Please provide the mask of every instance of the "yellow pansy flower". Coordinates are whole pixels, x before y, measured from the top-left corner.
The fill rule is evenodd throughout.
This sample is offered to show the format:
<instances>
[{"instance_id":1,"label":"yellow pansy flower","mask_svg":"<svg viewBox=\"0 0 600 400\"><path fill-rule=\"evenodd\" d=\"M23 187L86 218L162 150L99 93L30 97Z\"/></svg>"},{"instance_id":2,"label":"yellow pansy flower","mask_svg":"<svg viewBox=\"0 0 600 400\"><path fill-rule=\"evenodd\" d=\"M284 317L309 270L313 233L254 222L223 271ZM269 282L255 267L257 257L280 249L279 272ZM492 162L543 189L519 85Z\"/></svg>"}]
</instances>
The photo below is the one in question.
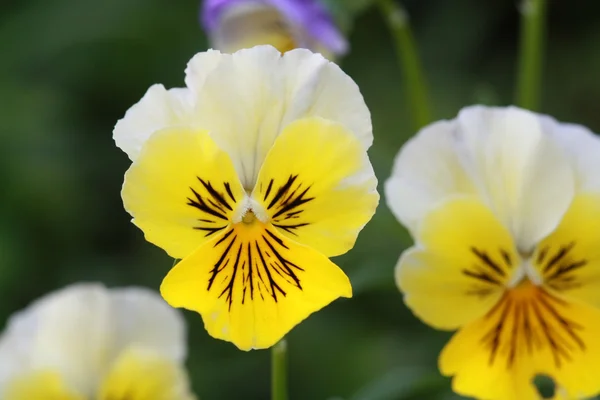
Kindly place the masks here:
<instances>
[{"instance_id":1,"label":"yellow pansy flower","mask_svg":"<svg viewBox=\"0 0 600 400\"><path fill-rule=\"evenodd\" d=\"M0 399L5 400L193 400L183 363L186 351L184 322L180 314L171 308L156 293L140 288L107 289L98 284L77 284L44 296L22 311L12 316L0 338Z\"/></svg>"},{"instance_id":2,"label":"yellow pansy flower","mask_svg":"<svg viewBox=\"0 0 600 400\"><path fill-rule=\"evenodd\" d=\"M492 400L539 398L532 381L537 374L550 376L566 395L582 398L600 392L600 207L600 139L582 126L558 123L554 119L516 108L491 108L476 106L463 109L455 120L437 122L425 128L405 145L396 158L392 175L385 185L387 202L398 219L407 226L416 244L402 255L396 268L396 280L407 304L418 317L434 328L457 331L440 355L439 366L444 375L453 376L453 389L463 395Z\"/></svg>"},{"instance_id":3,"label":"yellow pansy flower","mask_svg":"<svg viewBox=\"0 0 600 400\"><path fill-rule=\"evenodd\" d=\"M147 239L181 261L169 273L161 285L161 294L173 307L182 307L199 312L210 335L228 341L245 350L270 347L307 316L339 297L352 297L349 279L328 257L340 255L352 248L359 232L372 216L378 203L377 182L366 152L372 141L370 114L356 84L334 64L308 50L296 49L282 55L271 46L259 46L229 55L214 51L197 54L189 63L186 72L187 88L166 90L158 85L151 87L139 103L132 107L114 129L115 141L134 161L126 174L122 194L125 207Z\"/></svg>"}]
</instances>

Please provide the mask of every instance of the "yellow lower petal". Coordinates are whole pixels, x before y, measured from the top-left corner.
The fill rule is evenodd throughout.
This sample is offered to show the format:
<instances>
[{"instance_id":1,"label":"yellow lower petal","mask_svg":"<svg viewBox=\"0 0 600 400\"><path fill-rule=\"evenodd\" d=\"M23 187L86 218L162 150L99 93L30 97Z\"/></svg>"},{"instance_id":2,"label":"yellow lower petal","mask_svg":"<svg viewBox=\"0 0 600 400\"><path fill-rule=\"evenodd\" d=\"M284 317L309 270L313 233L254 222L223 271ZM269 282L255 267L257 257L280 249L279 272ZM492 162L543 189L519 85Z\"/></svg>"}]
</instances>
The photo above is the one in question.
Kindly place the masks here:
<instances>
[{"instance_id":1,"label":"yellow lower petal","mask_svg":"<svg viewBox=\"0 0 600 400\"><path fill-rule=\"evenodd\" d=\"M194 396L189 391L187 376L182 367L173 361L153 352L140 349L133 348L126 351L119 357L101 385L97 399L102 400L194 400Z\"/></svg>"},{"instance_id":2,"label":"yellow lower petal","mask_svg":"<svg viewBox=\"0 0 600 400\"><path fill-rule=\"evenodd\" d=\"M532 382L534 375L533 360L527 357L527 347L522 345L528 341L519 334L518 325L524 309L516 292L507 292L502 299L483 317L463 327L453 336L440 355L439 364L442 374L454 377L452 382L453 390L460 394L488 400L501 400L516 399L531 400L540 398ZM528 283L527 294L533 286ZM534 330L530 325L529 332ZM518 301L520 306L514 306Z\"/></svg>"},{"instance_id":3,"label":"yellow lower petal","mask_svg":"<svg viewBox=\"0 0 600 400\"><path fill-rule=\"evenodd\" d=\"M514 272L518 258L509 233L499 222L488 208L476 198L456 198L446 202L433 211L422 221L418 238L420 245L403 254L396 268L396 282L405 296L405 301L415 314L429 324L440 329L455 329L485 314L498 300L504 291L504 286Z\"/></svg>"},{"instance_id":4,"label":"yellow lower petal","mask_svg":"<svg viewBox=\"0 0 600 400\"><path fill-rule=\"evenodd\" d=\"M17 378L9 382L6 388L0 397L3 400L85 400L85 397L78 394L71 390L65 383L61 376L56 372L49 370L31 373Z\"/></svg>"},{"instance_id":5,"label":"yellow lower petal","mask_svg":"<svg viewBox=\"0 0 600 400\"><path fill-rule=\"evenodd\" d=\"M174 307L181 307L196 311L202 315L206 329L213 337L232 342L241 349L245 350L270 347L278 341L292 328L312 313L320 309L339 297L351 297L351 285L343 271L322 254L288 239L271 226L254 219L245 223L239 223L200 247L194 253L177 264L169 273L161 285L161 292L166 301Z\"/></svg>"},{"instance_id":6,"label":"yellow lower petal","mask_svg":"<svg viewBox=\"0 0 600 400\"><path fill-rule=\"evenodd\" d=\"M536 372L551 376L559 387L572 398L587 398L600 393L600 339L600 310L587 304L568 301L555 292L551 300L547 300L545 306L541 308L547 327L545 341L546 345L536 359ZM550 343L550 335L554 335L553 339L556 345Z\"/></svg>"},{"instance_id":7,"label":"yellow lower petal","mask_svg":"<svg viewBox=\"0 0 600 400\"><path fill-rule=\"evenodd\" d=\"M600 311L590 306L568 302L556 294L525 281L515 288L506 292L501 301L483 317L459 330L444 349L439 360L441 372L445 375L454 376L453 387L457 393L483 399L497 400L514 399L533 399L539 397L532 383L535 376L539 374L550 376L560 388L577 397L587 397L600 392L600 383L597 372L600 366Z\"/></svg>"},{"instance_id":8,"label":"yellow lower petal","mask_svg":"<svg viewBox=\"0 0 600 400\"><path fill-rule=\"evenodd\" d=\"M228 154L219 148L207 132L184 128L170 128L155 133L146 141L138 158L126 173L122 193L125 208L134 218L134 222L144 233L147 240L162 248L175 258L182 258L187 256L201 244L228 227L235 210L246 195Z\"/></svg>"},{"instance_id":9,"label":"yellow lower petal","mask_svg":"<svg viewBox=\"0 0 600 400\"><path fill-rule=\"evenodd\" d=\"M329 257L343 254L353 247L359 232L374 214L380 198L376 190L377 181L364 148L356 136L339 124L319 118L306 118L292 123L285 128L270 150L262 166L252 196L262 204L273 224L282 234L295 241L311 247Z\"/></svg>"},{"instance_id":10,"label":"yellow lower petal","mask_svg":"<svg viewBox=\"0 0 600 400\"><path fill-rule=\"evenodd\" d=\"M479 323L469 325L457 332L443 350L440 356L439 363L442 374L449 376L453 376L452 387L456 393L469 397L485 400L538 400L539 396L535 387L530 381L531 371L518 364L509 369L505 363L499 362L490 363L490 351L481 344L482 338L489 328L479 321Z\"/></svg>"}]
</instances>

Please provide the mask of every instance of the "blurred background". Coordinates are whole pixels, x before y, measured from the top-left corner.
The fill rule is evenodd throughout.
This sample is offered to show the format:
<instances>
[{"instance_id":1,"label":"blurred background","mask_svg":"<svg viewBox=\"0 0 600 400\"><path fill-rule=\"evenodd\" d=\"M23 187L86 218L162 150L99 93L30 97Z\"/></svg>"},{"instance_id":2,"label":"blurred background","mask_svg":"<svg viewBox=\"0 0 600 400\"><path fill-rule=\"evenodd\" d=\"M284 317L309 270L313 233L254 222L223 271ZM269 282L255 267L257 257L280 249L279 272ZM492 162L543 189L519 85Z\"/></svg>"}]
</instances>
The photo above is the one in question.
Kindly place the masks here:
<instances>
[{"instance_id":1,"label":"blurred background","mask_svg":"<svg viewBox=\"0 0 600 400\"><path fill-rule=\"evenodd\" d=\"M208 47L198 19L200 4L195 0L168 1L164 0L6 0L0 5L0 328L8 316L49 291L77 281L101 281L110 286L141 285L156 289L173 262L162 250L146 242L121 205L120 188L129 159L112 141L112 127L154 82L168 87L183 86L183 68L192 55ZM436 357L451 334L426 327L405 307L393 281L393 268L400 253L412 243L406 232L391 215L383 200L374 219L362 232L353 251L335 260L349 275L354 287L354 299L338 300L294 329L288 336L291 399L399 400L404 399L459 399L451 393L449 381L438 375ZM454 117L462 106L474 103L506 105L513 101L519 19L515 0L405 0L427 77L436 119ZM375 142L369 153L381 184L388 177L395 152L414 133L403 85L389 34L379 12L365 0L328 0L337 20L349 37L351 51L339 64L359 85L372 112ZM542 109L560 120L578 122L600 132L600 3L593 0L570 2L549 1L548 44L544 74ZM189 326L189 370L199 399L268 399L269 393L270 352L264 351L240 352L231 344L209 338L198 315L185 311Z\"/></svg>"}]
</instances>

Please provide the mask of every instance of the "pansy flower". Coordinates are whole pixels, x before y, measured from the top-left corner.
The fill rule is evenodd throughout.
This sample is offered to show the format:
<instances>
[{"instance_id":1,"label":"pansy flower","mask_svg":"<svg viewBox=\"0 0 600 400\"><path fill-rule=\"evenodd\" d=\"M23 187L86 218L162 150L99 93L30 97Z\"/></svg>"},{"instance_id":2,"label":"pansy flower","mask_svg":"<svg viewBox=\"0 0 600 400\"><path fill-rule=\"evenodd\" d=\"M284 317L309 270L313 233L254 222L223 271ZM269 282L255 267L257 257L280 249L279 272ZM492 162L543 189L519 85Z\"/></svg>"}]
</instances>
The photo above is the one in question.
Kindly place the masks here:
<instances>
[{"instance_id":1,"label":"pansy flower","mask_svg":"<svg viewBox=\"0 0 600 400\"><path fill-rule=\"evenodd\" d=\"M162 282L161 293L170 305L196 311L202 315L206 329L213 337L230 341L243 350L270 347L307 316L339 297L351 297L351 287L347 275L327 258L340 255L352 248L359 232L372 216L378 203L377 182L366 152L372 141L370 114L356 84L334 64L308 50L298 49L282 54L270 46L260 46L230 54L210 51L196 55L189 63L186 72L186 88L166 90L160 85L152 86L139 103L133 106L115 128L114 135L117 145L127 153L133 162L126 174L122 194L125 208L149 241L164 249L172 258L181 259Z\"/></svg>"},{"instance_id":2,"label":"pansy flower","mask_svg":"<svg viewBox=\"0 0 600 400\"><path fill-rule=\"evenodd\" d=\"M425 128L405 145L397 156L392 174L385 186L388 205L413 236L416 244L401 256L396 269L396 279L406 303L419 318L434 328L457 331L439 356L439 367L444 375L453 376L453 388L457 393L483 399L539 399L532 380L538 375L550 376L561 390L561 395L579 399L600 392L600 140L583 126L560 123L551 118L516 108L489 108L476 106L463 109L455 120L437 122Z\"/></svg>"},{"instance_id":3,"label":"pansy flower","mask_svg":"<svg viewBox=\"0 0 600 400\"><path fill-rule=\"evenodd\" d=\"M99 284L77 284L44 296L25 309L12 316L0 338L0 399L5 400L138 400L193 400L183 362L186 354L185 327L182 316L166 304L158 294L142 288L107 289Z\"/></svg>"},{"instance_id":4,"label":"pansy flower","mask_svg":"<svg viewBox=\"0 0 600 400\"><path fill-rule=\"evenodd\" d=\"M261 44L269 44L284 52L297 48L305 48L321 53L329 58L342 55L347 51L348 45L346 40L336 26L328 10L317 0L205 0L203 4L202 15L203 24L209 36L212 46L222 51L231 52Z\"/></svg>"}]
</instances>

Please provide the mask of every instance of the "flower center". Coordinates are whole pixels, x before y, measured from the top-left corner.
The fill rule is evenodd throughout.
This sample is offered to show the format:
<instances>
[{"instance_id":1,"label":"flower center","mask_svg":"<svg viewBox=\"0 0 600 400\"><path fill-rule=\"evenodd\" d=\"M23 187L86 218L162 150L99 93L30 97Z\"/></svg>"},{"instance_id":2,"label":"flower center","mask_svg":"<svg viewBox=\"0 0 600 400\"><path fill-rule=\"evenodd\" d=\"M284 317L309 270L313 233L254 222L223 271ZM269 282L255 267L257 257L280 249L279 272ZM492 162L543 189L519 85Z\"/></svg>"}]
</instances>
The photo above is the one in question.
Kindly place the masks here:
<instances>
[{"instance_id":1,"label":"flower center","mask_svg":"<svg viewBox=\"0 0 600 400\"><path fill-rule=\"evenodd\" d=\"M253 224L256 220L257 219L256 216L252 210L250 209L251 210L247 210L246 212L242 217L242 218L241 222L248 225Z\"/></svg>"},{"instance_id":2,"label":"flower center","mask_svg":"<svg viewBox=\"0 0 600 400\"><path fill-rule=\"evenodd\" d=\"M536 286L539 286L543 284L543 278L535 268L534 263L531 256L524 256L521 254L520 262L517 268L516 267L506 285L508 289L520 286L523 282L527 281Z\"/></svg>"},{"instance_id":3,"label":"flower center","mask_svg":"<svg viewBox=\"0 0 600 400\"><path fill-rule=\"evenodd\" d=\"M270 220L270 218L263 206L255 199L250 195L246 195L241 201L239 206L235 209L230 221L235 224L242 223L245 225L253 225L257 220L266 223Z\"/></svg>"}]
</instances>

